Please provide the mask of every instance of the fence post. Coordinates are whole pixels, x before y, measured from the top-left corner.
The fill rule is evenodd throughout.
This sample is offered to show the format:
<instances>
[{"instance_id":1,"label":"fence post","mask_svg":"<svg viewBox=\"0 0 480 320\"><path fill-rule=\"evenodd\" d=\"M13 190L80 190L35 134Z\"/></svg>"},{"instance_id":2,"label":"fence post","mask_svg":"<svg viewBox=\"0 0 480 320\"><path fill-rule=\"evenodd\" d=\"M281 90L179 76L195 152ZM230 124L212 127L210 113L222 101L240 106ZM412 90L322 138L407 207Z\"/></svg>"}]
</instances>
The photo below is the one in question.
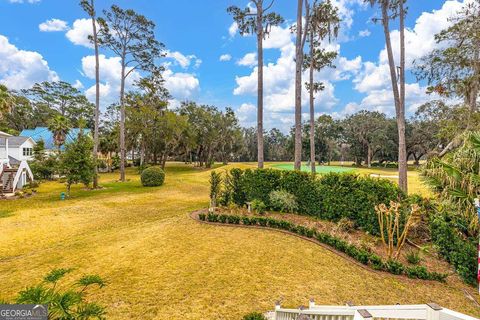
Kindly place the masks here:
<instances>
[{"instance_id":1,"label":"fence post","mask_svg":"<svg viewBox=\"0 0 480 320\"><path fill-rule=\"evenodd\" d=\"M315 303L314 298L311 298L309 301L309 309L313 309L315 307Z\"/></svg>"},{"instance_id":2,"label":"fence post","mask_svg":"<svg viewBox=\"0 0 480 320\"><path fill-rule=\"evenodd\" d=\"M427 320L440 320L440 312L442 309L442 307L435 303L431 303L427 304Z\"/></svg>"}]
</instances>

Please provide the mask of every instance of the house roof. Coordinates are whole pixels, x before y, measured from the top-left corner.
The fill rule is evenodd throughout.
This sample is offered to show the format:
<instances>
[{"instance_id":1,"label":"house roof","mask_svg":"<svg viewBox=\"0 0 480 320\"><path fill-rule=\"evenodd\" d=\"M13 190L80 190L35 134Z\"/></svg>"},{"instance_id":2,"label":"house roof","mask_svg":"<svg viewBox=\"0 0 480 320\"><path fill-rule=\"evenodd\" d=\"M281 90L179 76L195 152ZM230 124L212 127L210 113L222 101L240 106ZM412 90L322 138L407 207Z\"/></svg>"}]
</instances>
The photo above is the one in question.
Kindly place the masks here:
<instances>
[{"instance_id":1,"label":"house roof","mask_svg":"<svg viewBox=\"0 0 480 320\"><path fill-rule=\"evenodd\" d=\"M8 139L8 144L9 148L15 147L19 147L20 146L28 140L31 138L29 137L14 136L10 136L6 138L3 138L5 137L0 138L0 147L5 147L6 145L6 139ZM36 141L32 140L33 143L36 143L34 142Z\"/></svg>"},{"instance_id":2,"label":"house roof","mask_svg":"<svg viewBox=\"0 0 480 320\"><path fill-rule=\"evenodd\" d=\"M0 131L0 137L10 137L11 135L2 131Z\"/></svg>"},{"instance_id":3,"label":"house roof","mask_svg":"<svg viewBox=\"0 0 480 320\"><path fill-rule=\"evenodd\" d=\"M45 145L45 149L55 149L56 147L54 143L53 134L47 127L37 127L33 129L26 129L21 132L19 136L26 137L30 137L36 142L43 140ZM78 136L80 129L78 128L71 128L67 134L65 143L70 143L74 141ZM90 134L90 129L83 129L84 133Z\"/></svg>"}]
</instances>

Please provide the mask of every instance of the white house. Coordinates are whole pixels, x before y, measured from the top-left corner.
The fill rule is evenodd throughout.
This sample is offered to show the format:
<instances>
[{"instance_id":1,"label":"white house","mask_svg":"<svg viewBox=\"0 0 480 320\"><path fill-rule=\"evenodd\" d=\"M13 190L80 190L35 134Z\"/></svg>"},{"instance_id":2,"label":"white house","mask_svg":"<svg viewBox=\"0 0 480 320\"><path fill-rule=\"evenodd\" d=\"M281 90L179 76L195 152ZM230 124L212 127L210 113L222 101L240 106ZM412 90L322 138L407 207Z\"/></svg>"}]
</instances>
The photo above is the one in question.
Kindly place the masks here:
<instances>
[{"instance_id":1,"label":"white house","mask_svg":"<svg viewBox=\"0 0 480 320\"><path fill-rule=\"evenodd\" d=\"M26 185L28 181L33 181L33 175L27 162L32 159L35 142L32 138L26 137L19 137L10 135L4 132L0 131L0 195L12 193Z\"/></svg>"}]
</instances>

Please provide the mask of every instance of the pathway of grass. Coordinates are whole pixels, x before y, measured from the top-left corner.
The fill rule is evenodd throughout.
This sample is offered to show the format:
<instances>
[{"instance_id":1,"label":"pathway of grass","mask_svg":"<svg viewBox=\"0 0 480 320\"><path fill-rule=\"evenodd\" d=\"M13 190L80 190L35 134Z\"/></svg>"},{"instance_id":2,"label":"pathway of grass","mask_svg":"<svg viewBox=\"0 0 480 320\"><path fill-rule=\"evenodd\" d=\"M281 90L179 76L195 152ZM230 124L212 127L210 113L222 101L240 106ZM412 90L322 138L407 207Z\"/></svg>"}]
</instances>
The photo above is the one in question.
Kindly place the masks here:
<instances>
[{"instance_id":1,"label":"pathway of grass","mask_svg":"<svg viewBox=\"0 0 480 320\"><path fill-rule=\"evenodd\" d=\"M337 255L301 239L269 231L238 228L225 228L200 224L188 218L188 213L208 205L208 184L209 172L178 164L169 164L165 186L157 188L142 188L134 171L128 171L129 182L116 183L117 174L101 175L101 182L105 189L97 191L87 191L78 186L72 189L72 200L61 201L59 195L64 187L56 182L42 183L37 196L26 199L0 202L1 212L7 212L0 217L0 298L11 300L17 292L26 286L36 283L52 268L73 267L77 269L70 279L76 279L80 273L99 273L109 283L104 289L93 291L89 298L107 305L109 319L238 319L248 311L272 309L274 301L282 299L284 305L295 306L305 304L311 296L320 304L344 304L347 300L362 304L435 302L479 317L480 311L462 294L463 285L455 282L446 284L407 279L385 274L376 274L349 263ZM255 164L241 164L242 169Z\"/></svg>"}]
</instances>

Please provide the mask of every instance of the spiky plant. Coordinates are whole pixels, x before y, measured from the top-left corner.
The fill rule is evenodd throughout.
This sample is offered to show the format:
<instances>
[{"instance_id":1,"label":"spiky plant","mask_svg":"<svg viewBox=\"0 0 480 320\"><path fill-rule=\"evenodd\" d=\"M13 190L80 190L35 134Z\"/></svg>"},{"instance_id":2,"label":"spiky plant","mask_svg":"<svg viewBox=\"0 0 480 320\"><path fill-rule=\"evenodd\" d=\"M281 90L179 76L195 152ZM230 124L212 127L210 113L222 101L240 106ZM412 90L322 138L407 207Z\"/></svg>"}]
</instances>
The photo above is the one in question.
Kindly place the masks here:
<instances>
[{"instance_id":1,"label":"spiky plant","mask_svg":"<svg viewBox=\"0 0 480 320\"><path fill-rule=\"evenodd\" d=\"M458 213L468 224L468 231L470 235L476 235L478 232L478 219L474 203L474 199L479 196L480 190L480 132L469 132L464 134L463 138L465 142L462 147L446 155L442 158L433 158L427 162L422 171L425 180L438 194L440 199L445 200L453 205Z\"/></svg>"},{"instance_id":2,"label":"spiky plant","mask_svg":"<svg viewBox=\"0 0 480 320\"><path fill-rule=\"evenodd\" d=\"M15 302L22 304L44 304L48 305L48 319L59 320L67 320L80 319L84 320L93 319L105 319L105 311L104 307L93 302L89 302L85 301L87 289L95 285L101 288L106 284L98 275L85 275L70 287L65 288L59 285L60 280L74 269L55 269L46 275L41 283L34 286L28 287L20 292Z\"/></svg>"}]
</instances>

